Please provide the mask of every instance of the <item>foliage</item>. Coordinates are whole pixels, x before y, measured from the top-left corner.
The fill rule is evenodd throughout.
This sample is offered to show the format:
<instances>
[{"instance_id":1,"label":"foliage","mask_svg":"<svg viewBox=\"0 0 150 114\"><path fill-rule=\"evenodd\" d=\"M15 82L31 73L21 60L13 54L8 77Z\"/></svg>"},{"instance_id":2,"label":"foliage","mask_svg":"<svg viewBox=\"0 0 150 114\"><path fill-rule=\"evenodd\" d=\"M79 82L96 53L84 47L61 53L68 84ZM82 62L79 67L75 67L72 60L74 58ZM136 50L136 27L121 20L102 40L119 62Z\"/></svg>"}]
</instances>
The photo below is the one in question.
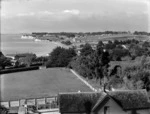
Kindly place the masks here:
<instances>
[{"instance_id":1,"label":"foliage","mask_svg":"<svg viewBox=\"0 0 150 114\"><path fill-rule=\"evenodd\" d=\"M74 69L81 75L86 78L90 79L97 78L95 79L100 79L100 85L104 83L103 78L106 77L108 78L108 69L109 65L108 65L110 60L109 57L109 53L106 51L101 50L103 49L96 47L98 48L94 51L95 50L91 50L91 48L87 48L83 47L82 51L83 50L81 55L76 57L71 61L70 66ZM89 44L87 44L86 47L89 47Z\"/></svg>"},{"instance_id":2,"label":"foliage","mask_svg":"<svg viewBox=\"0 0 150 114\"><path fill-rule=\"evenodd\" d=\"M5 57L1 51L0 53L0 67L3 69L5 69L6 66L11 66L11 62L9 58Z\"/></svg>"},{"instance_id":3,"label":"foliage","mask_svg":"<svg viewBox=\"0 0 150 114\"><path fill-rule=\"evenodd\" d=\"M145 52L143 48L138 45L134 43L132 43L129 48L129 51L132 58L134 58L138 56L143 56L141 55L145 54Z\"/></svg>"},{"instance_id":4,"label":"foliage","mask_svg":"<svg viewBox=\"0 0 150 114\"><path fill-rule=\"evenodd\" d=\"M129 56L129 51L127 49L123 49L116 47L118 48L113 49L111 54L110 57L111 55L111 60L120 61L122 60L120 59L126 56Z\"/></svg>"},{"instance_id":5,"label":"foliage","mask_svg":"<svg viewBox=\"0 0 150 114\"><path fill-rule=\"evenodd\" d=\"M107 50L111 50L115 48L116 46L112 41L108 41L108 44L105 45L105 49Z\"/></svg>"},{"instance_id":6,"label":"foliage","mask_svg":"<svg viewBox=\"0 0 150 114\"><path fill-rule=\"evenodd\" d=\"M97 50L103 50L104 49L104 45L102 41L99 41L97 45Z\"/></svg>"},{"instance_id":7,"label":"foliage","mask_svg":"<svg viewBox=\"0 0 150 114\"><path fill-rule=\"evenodd\" d=\"M15 55L15 59L16 59L18 63L17 62L17 67L18 67L23 64L28 67L32 64L33 60L34 62L36 58L36 55L32 53L20 53L22 54L17 54Z\"/></svg>"},{"instance_id":8,"label":"foliage","mask_svg":"<svg viewBox=\"0 0 150 114\"><path fill-rule=\"evenodd\" d=\"M85 46L86 45L82 46L82 53L81 55L76 57L71 61L70 66L74 69L80 74L84 77L90 79L88 80L95 79L99 79L100 81L100 85L102 85L105 83L107 88L113 87L114 88L134 89L144 89L142 88L150 89L150 72L148 71L150 68L150 62L147 61L146 56L148 51L147 49L149 45L149 43L143 43L139 44L139 41L133 39L133 40L122 41L118 41L116 40L113 42L109 41L108 44L104 44L101 42L98 43L96 50L91 50L89 44ZM110 59L111 60L121 61L122 58L128 56L134 58L144 55L140 61L139 64L130 66L129 65L122 69L122 66L118 65L114 66L113 70L109 69L108 71Z\"/></svg>"},{"instance_id":9,"label":"foliage","mask_svg":"<svg viewBox=\"0 0 150 114\"><path fill-rule=\"evenodd\" d=\"M0 113L3 114L8 114L9 109L1 105L0 106Z\"/></svg>"},{"instance_id":10,"label":"foliage","mask_svg":"<svg viewBox=\"0 0 150 114\"><path fill-rule=\"evenodd\" d=\"M63 41L60 43L67 45L71 45L72 44L68 39L67 41Z\"/></svg>"},{"instance_id":11,"label":"foliage","mask_svg":"<svg viewBox=\"0 0 150 114\"><path fill-rule=\"evenodd\" d=\"M145 32L141 31L135 31L134 34L137 35L150 35L150 33Z\"/></svg>"},{"instance_id":12,"label":"foliage","mask_svg":"<svg viewBox=\"0 0 150 114\"><path fill-rule=\"evenodd\" d=\"M76 56L75 50L72 48L67 49L60 47L55 48L51 53L48 61L46 64L47 67L67 67L69 63L74 56Z\"/></svg>"},{"instance_id":13,"label":"foliage","mask_svg":"<svg viewBox=\"0 0 150 114\"><path fill-rule=\"evenodd\" d=\"M0 70L0 74L4 74L17 72L26 71L34 70L38 70L40 68L37 66L33 66L31 67L26 67L20 68L8 69Z\"/></svg>"},{"instance_id":14,"label":"foliage","mask_svg":"<svg viewBox=\"0 0 150 114\"><path fill-rule=\"evenodd\" d=\"M93 51L93 50L90 44L86 43L82 48L81 50L81 54L82 56L86 56L92 53Z\"/></svg>"},{"instance_id":15,"label":"foliage","mask_svg":"<svg viewBox=\"0 0 150 114\"><path fill-rule=\"evenodd\" d=\"M147 61L146 56L143 56L141 59L141 60L138 65L128 66L125 67L122 74L120 74L118 78L122 79L123 81L123 82L119 84L123 85L121 86L127 89L145 89L150 90L150 73L149 71L150 67L150 63ZM110 83L115 83L115 80L112 82ZM115 88L115 85L114 86Z\"/></svg>"},{"instance_id":16,"label":"foliage","mask_svg":"<svg viewBox=\"0 0 150 114\"><path fill-rule=\"evenodd\" d=\"M0 50L0 57L3 57L4 55Z\"/></svg>"}]
</instances>

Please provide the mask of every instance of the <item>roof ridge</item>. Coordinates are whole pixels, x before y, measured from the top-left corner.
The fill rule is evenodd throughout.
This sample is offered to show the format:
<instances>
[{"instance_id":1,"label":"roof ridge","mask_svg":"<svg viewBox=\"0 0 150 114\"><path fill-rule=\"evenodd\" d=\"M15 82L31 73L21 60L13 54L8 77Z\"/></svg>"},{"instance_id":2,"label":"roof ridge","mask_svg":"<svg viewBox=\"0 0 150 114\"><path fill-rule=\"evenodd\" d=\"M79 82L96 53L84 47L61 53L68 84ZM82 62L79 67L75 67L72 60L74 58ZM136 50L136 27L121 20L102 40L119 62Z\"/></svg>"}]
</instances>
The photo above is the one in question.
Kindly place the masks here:
<instances>
[{"instance_id":1,"label":"roof ridge","mask_svg":"<svg viewBox=\"0 0 150 114\"><path fill-rule=\"evenodd\" d=\"M132 91L130 92L137 91L145 91L146 93L146 89L142 89L134 90L123 90L119 89L119 90L110 91L107 93L111 92L115 92L126 91L124 92L128 91Z\"/></svg>"},{"instance_id":2,"label":"roof ridge","mask_svg":"<svg viewBox=\"0 0 150 114\"><path fill-rule=\"evenodd\" d=\"M57 94L76 94L89 93L105 93L103 92L62 92Z\"/></svg>"},{"instance_id":3,"label":"roof ridge","mask_svg":"<svg viewBox=\"0 0 150 114\"><path fill-rule=\"evenodd\" d=\"M111 98L106 92L102 99L99 98L96 103L92 109L93 112L101 102L103 102L105 98Z\"/></svg>"}]
</instances>

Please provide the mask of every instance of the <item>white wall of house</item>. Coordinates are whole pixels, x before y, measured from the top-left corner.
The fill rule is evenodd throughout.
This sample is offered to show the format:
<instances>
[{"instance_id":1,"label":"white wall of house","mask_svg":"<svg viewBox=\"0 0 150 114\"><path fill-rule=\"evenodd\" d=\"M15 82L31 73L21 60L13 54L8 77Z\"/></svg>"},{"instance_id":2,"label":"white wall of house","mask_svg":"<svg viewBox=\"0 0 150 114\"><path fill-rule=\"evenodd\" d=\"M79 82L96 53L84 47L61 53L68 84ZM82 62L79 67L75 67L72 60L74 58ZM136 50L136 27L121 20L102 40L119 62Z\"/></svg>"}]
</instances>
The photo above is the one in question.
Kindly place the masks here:
<instances>
[{"instance_id":1,"label":"white wall of house","mask_svg":"<svg viewBox=\"0 0 150 114\"><path fill-rule=\"evenodd\" d=\"M105 105L105 106L104 106L99 110L97 114L104 114L104 107L107 106L109 106L108 113L105 114L131 114L131 111L125 111L112 99L110 99ZM150 114L150 109L147 109L143 110L137 110L137 113L140 114Z\"/></svg>"},{"instance_id":2,"label":"white wall of house","mask_svg":"<svg viewBox=\"0 0 150 114\"><path fill-rule=\"evenodd\" d=\"M123 111L123 110L114 100L110 99L98 112L97 114L104 114L104 107L107 106L109 107L108 112L108 114L129 114L127 112Z\"/></svg>"}]
</instances>

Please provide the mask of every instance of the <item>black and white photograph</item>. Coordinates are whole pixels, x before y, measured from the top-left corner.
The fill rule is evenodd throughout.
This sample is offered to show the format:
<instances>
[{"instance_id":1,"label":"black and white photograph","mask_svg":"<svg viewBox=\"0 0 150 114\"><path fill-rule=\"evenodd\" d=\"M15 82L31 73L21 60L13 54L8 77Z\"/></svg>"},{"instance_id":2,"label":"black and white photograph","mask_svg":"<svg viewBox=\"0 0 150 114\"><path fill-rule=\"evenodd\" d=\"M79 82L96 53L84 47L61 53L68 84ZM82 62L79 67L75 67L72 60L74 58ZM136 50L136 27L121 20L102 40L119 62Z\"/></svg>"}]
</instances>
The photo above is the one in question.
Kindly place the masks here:
<instances>
[{"instance_id":1,"label":"black and white photograph","mask_svg":"<svg viewBox=\"0 0 150 114\"><path fill-rule=\"evenodd\" d=\"M0 114L150 114L150 0L0 0Z\"/></svg>"}]
</instances>

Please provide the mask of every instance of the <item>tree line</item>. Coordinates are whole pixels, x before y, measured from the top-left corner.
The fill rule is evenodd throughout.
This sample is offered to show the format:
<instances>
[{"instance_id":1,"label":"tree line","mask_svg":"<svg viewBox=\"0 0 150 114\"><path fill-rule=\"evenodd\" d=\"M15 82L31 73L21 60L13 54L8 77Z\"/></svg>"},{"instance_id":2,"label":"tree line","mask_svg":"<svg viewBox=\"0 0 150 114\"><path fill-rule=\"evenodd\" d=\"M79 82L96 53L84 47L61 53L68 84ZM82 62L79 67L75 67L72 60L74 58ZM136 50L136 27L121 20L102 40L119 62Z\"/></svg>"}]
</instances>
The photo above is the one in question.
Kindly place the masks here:
<instances>
[{"instance_id":1,"label":"tree line","mask_svg":"<svg viewBox=\"0 0 150 114\"><path fill-rule=\"evenodd\" d=\"M69 38L74 37L77 35L81 36L90 35L97 35L110 34L114 35L123 34L130 34L132 33L129 31L106 31L102 32L56 32L52 33L46 32L32 32L32 35L35 36L51 35L55 35L56 36L61 35L65 36ZM137 35L150 35L150 33L149 32L141 31L135 31L131 34Z\"/></svg>"},{"instance_id":2,"label":"tree line","mask_svg":"<svg viewBox=\"0 0 150 114\"><path fill-rule=\"evenodd\" d=\"M73 69L79 73L80 75L89 80L94 79L99 80L100 86L105 86L108 88L121 88L134 89L145 88L149 88L150 84L150 78L149 80L150 71L149 73L150 64L145 62L144 57L143 59L138 67L134 66L131 67L127 66L122 72L122 66L118 65L115 65L111 70L110 67L110 61L121 61L126 57L130 58L130 60L135 60L138 56L140 57L144 55L146 57L150 55L149 49L150 43L148 42L140 42L136 40L132 39L134 40L119 41L117 40L113 41L109 41L106 45L101 41L99 41L97 45L95 50L92 48L90 44L88 44L82 45L82 49L80 50L80 54L77 54L76 50L75 48L71 48L67 49L60 47L55 48L49 55L45 60L44 63L45 64L47 68L52 67L67 67ZM6 59L2 53L1 52L1 56L0 60L4 62L2 63L7 63L7 57ZM37 59L34 54L33 56L27 56L32 58L32 62L37 60L35 59ZM43 58L41 58L41 61L43 61Z\"/></svg>"},{"instance_id":3,"label":"tree line","mask_svg":"<svg viewBox=\"0 0 150 114\"><path fill-rule=\"evenodd\" d=\"M74 48L66 49L59 47L53 50L49 57L49 61L47 63L47 67L67 67L73 69L79 73L80 75L89 80L94 79L99 80L100 86L104 86L104 85L108 88L113 88L111 87L117 88L136 89L141 88L145 88L149 87L149 83L148 83L150 80L146 81L150 73L147 71L142 70L142 71L139 70L140 74L139 72L136 78L135 74L133 75L127 69L132 69L131 71L133 72L133 68L127 68L130 66L127 66L122 72L122 66L118 65L116 65L111 69L109 69L110 65L110 61L122 61L123 57L127 56L134 60L136 57L144 55L149 57L149 51L147 50L148 48L149 43L143 43L139 44L140 42L136 40L130 40L125 41L109 41L108 44L103 44L102 40L98 43L95 50L93 50L90 44L88 44L82 45L82 49L80 51L80 55L77 55ZM145 68L149 68L150 65L141 66L140 64L140 67ZM123 44L126 44L127 48L122 47ZM130 75L132 77L129 79Z\"/></svg>"}]
</instances>

